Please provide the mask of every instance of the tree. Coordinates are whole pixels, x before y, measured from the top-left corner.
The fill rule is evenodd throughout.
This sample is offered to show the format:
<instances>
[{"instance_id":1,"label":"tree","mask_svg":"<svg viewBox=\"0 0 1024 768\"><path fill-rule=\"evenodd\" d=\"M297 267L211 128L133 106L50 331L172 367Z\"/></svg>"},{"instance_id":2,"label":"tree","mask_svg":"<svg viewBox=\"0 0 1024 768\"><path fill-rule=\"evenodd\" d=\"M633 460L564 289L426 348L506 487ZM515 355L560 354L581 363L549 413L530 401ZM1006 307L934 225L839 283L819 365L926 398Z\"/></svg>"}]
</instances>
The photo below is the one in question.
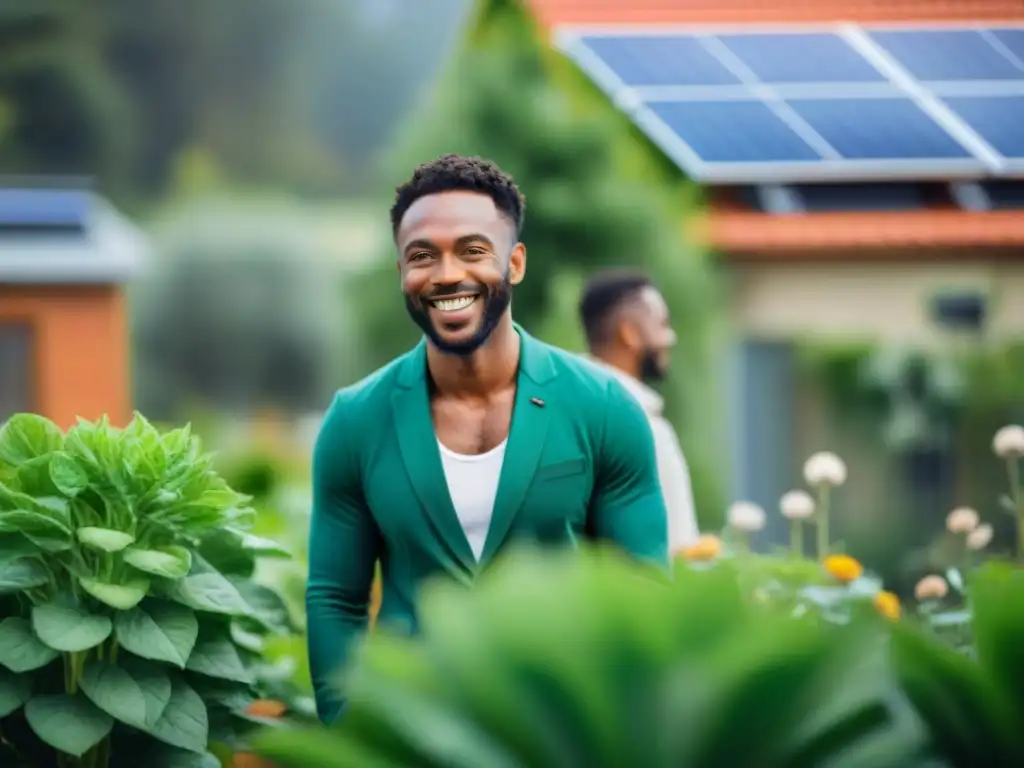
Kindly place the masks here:
<instances>
[{"instance_id":1,"label":"tree","mask_svg":"<svg viewBox=\"0 0 1024 768\"><path fill-rule=\"evenodd\" d=\"M575 328L553 328L549 318L570 316L565 308L576 301L565 292L578 290L579 278L599 266L629 264L645 268L658 280L671 306L680 339L678 373L665 395L693 470L698 507L708 521L723 507L717 476L717 443L713 418L714 389L712 335L716 315L714 282L707 257L682 239L677 196L668 192L659 178L634 172L622 162L624 144L636 139L606 100L598 109L563 85L572 79L559 76L558 68L566 66L541 45L519 0L485 0L468 31L466 43L455 58L433 102L412 125L390 176L397 180L407 177L413 166L449 151L490 157L516 178L528 198L524 239L528 247L528 278L516 290L513 307L518 322L568 346L578 346L581 337ZM381 255L378 265L352 282L351 301L357 305L367 371L412 345L418 334L401 309L393 252Z\"/></svg>"},{"instance_id":2,"label":"tree","mask_svg":"<svg viewBox=\"0 0 1024 768\"><path fill-rule=\"evenodd\" d=\"M320 410L328 400L344 354L338 347L346 329L332 287L337 278L335 266L320 258L319 244L309 231L309 221L287 208L245 208L204 200L193 207L187 206L158 228L159 258L154 260L143 279L132 286L133 338L137 403L153 418L178 418L189 404L241 412L270 406L290 413Z\"/></svg>"}]
</instances>

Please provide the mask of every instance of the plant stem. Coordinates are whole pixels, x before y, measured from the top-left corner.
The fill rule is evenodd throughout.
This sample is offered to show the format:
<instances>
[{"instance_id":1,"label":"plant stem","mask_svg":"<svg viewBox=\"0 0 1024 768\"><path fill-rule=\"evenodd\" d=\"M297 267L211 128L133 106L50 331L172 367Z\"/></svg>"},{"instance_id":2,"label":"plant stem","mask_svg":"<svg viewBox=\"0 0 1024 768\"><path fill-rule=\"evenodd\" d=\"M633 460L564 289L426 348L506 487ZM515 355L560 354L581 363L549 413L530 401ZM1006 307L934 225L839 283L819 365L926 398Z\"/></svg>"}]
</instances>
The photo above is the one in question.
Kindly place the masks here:
<instances>
[{"instance_id":1,"label":"plant stem","mask_svg":"<svg viewBox=\"0 0 1024 768\"><path fill-rule=\"evenodd\" d=\"M1011 457L1007 460L1007 464L1010 486L1011 498L1016 510L1017 534L1017 555L1019 561L1024 562L1024 497L1022 497L1021 478L1019 459L1015 457Z\"/></svg>"},{"instance_id":2,"label":"plant stem","mask_svg":"<svg viewBox=\"0 0 1024 768\"><path fill-rule=\"evenodd\" d=\"M819 559L823 560L829 555L829 494L830 486L826 484L821 484L818 488L817 513L817 552Z\"/></svg>"},{"instance_id":3,"label":"plant stem","mask_svg":"<svg viewBox=\"0 0 1024 768\"><path fill-rule=\"evenodd\" d=\"M795 519L790 521L791 535L791 545L794 556L798 558L802 558L804 553L804 548L803 525L801 520Z\"/></svg>"}]
</instances>

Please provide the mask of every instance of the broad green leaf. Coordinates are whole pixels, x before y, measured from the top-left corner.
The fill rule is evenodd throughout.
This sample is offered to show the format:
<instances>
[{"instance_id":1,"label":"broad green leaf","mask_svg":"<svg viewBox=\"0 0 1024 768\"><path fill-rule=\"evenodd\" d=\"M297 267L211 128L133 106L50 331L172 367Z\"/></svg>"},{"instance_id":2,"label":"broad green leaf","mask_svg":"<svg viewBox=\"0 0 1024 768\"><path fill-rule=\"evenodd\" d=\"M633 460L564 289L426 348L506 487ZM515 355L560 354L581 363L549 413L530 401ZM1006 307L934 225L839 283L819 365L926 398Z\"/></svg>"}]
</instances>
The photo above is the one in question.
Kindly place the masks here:
<instances>
[{"instance_id":1,"label":"broad green leaf","mask_svg":"<svg viewBox=\"0 0 1024 768\"><path fill-rule=\"evenodd\" d=\"M256 700L251 687L247 684L197 675L189 679L195 690L209 706L214 705L220 706L230 711L244 711Z\"/></svg>"},{"instance_id":2,"label":"broad green leaf","mask_svg":"<svg viewBox=\"0 0 1024 768\"><path fill-rule=\"evenodd\" d=\"M942 645L929 641L915 630L898 625L892 629L896 676L905 693L929 728L938 753L953 765L1014 764L1024 743L1010 700L1002 689L995 684L974 661Z\"/></svg>"},{"instance_id":3,"label":"broad green leaf","mask_svg":"<svg viewBox=\"0 0 1024 768\"><path fill-rule=\"evenodd\" d=\"M33 459L62 449L64 442L64 437L59 427L50 420L38 415L23 413L12 416L0 429L0 462L17 467Z\"/></svg>"},{"instance_id":4,"label":"broad green leaf","mask_svg":"<svg viewBox=\"0 0 1024 768\"><path fill-rule=\"evenodd\" d=\"M25 706L25 714L30 727L41 740L60 751L79 758L109 734L113 726L113 719L82 695L71 696L64 694L35 696Z\"/></svg>"},{"instance_id":5,"label":"broad green leaf","mask_svg":"<svg viewBox=\"0 0 1024 768\"><path fill-rule=\"evenodd\" d=\"M55 488L68 497L76 496L88 487L89 482L87 474L69 454L62 452L54 454L49 468L50 476Z\"/></svg>"},{"instance_id":6,"label":"broad green leaf","mask_svg":"<svg viewBox=\"0 0 1024 768\"><path fill-rule=\"evenodd\" d=\"M22 502L19 507L0 512L0 532L12 532L19 533L47 552L59 552L70 548L72 541L72 530L67 522L68 514L66 501L58 499L26 497L17 501Z\"/></svg>"},{"instance_id":7,"label":"broad green leaf","mask_svg":"<svg viewBox=\"0 0 1024 768\"><path fill-rule=\"evenodd\" d=\"M124 584L113 584L105 583L95 579L79 578L79 583L86 592L101 602L121 611L127 611L138 605L148 592L151 583L146 579L136 579Z\"/></svg>"},{"instance_id":8,"label":"broad green leaf","mask_svg":"<svg viewBox=\"0 0 1024 768\"><path fill-rule=\"evenodd\" d=\"M262 557L291 558L292 554L289 550L274 541L247 533L242 534L242 546L256 555Z\"/></svg>"},{"instance_id":9,"label":"broad green leaf","mask_svg":"<svg viewBox=\"0 0 1024 768\"><path fill-rule=\"evenodd\" d=\"M18 709L30 699L32 691L32 676L28 674L16 674L0 667L0 719L3 719Z\"/></svg>"},{"instance_id":10,"label":"broad green leaf","mask_svg":"<svg viewBox=\"0 0 1024 768\"><path fill-rule=\"evenodd\" d=\"M40 549L19 533L0 533L0 564L5 564L21 558L34 555L39 554Z\"/></svg>"},{"instance_id":11,"label":"broad green leaf","mask_svg":"<svg viewBox=\"0 0 1024 768\"><path fill-rule=\"evenodd\" d=\"M234 585L224 576L215 572L194 573L170 585L166 590L166 595L170 599L197 610L235 616L250 615L252 610Z\"/></svg>"},{"instance_id":12,"label":"broad green leaf","mask_svg":"<svg viewBox=\"0 0 1024 768\"><path fill-rule=\"evenodd\" d=\"M45 586L50 583L51 579L49 572L41 561L34 559L23 558L9 561L0 561L0 594L14 593Z\"/></svg>"},{"instance_id":13,"label":"broad green leaf","mask_svg":"<svg viewBox=\"0 0 1024 768\"><path fill-rule=\"evenodd\" d=\"M207 676L237 682L247 683L252 681L252 675L244 664L237 650L227 635L218 631L205 631L200 632L200 638L187 662L186 669Z\"/></svg>"},{"instance_id":14,"label":"broad green leaf","mask_svg":"<svg viewBox=\"0 0 1024 768\"><path fill-rule=\"evenodd\" d=\"M172 690L170 698L160 718L147 730L151 735L167 744L201 754L205 752L208 740L209 722L206 706L200 696L182 680L176 678L172 683Z\"/></svg>"},{"instance_id":15,"label":"broad green leaf","mask_svg":"<svg viewBox=\"0 0 1024 768\"><path fill-rule=\"evenodd\" d=\"M203 540L198 551L210 567L223 574L248 579L253 575L256 563L256 552L243 547L243 533L227 528L213 532Z\"/></svg>"},{"instance_id":16,"label":"broad green leaf","mask_svg":"<svg viewBox=\"0 0 1024 768\"><path fill-rule=\"evenodd\" d=\"M62 451L39 457L23 464L18 469L16 475L21 491L35 497L60 497L73 498L88 486L88 476L72 457L66 453Z\"/></svg>"},{"instance_id":17,"label":"broad green leaf","mask_svg":"<svg viewBox=\"0 0 1024 768\"><path fill-rule=\"evenodd\" d=\"M139 756L140 761L139 765L154 765L163 768L223 768L242 763L235 760L233 749L227 752L226 760L222 762L217 756L210 752L199 753L172 747L156 742L153 748L146 749L144 754ZM212 743L209 749L214 749Z\"/></svg>"},{"instance_id":18,"label":"broad green leaf","mask_svg":"<svg viewBox=\"0 0 1024 768\"><path fill-rule=\"evenodd\" d=\"M59 653L42 642L33 634L30 622L26 619L19 617L9 617L0 622L0 664L17 673L28 672L44 667L58 657Z\"/></svg>"},{"instance_id":19,"label":"broad green leaf","mask_svg":"<svg viewBox=\"0 0 1024 768\"><path fill-rule=\"evenodd\" d=\"M133 567L146 573L174 580L182 578L189 573L192 561L191 554L187 549L177 546L169 546L156 549L150 549L130 548L124 552L124 560Z\"/></svg>"},{"instance_id":20,"label":"broad green leaf","mask_svg":"<svg viewBox=\"0 0 1024 768\"><path fill-rule=\"evenodd\" d=\"M253 614L253 619L267 631L285 634L298 630L289 610L281 595L268 587L250 580L243 580L231 579L247 604L251 607Z\"/></svg>"},{"instance_id":21,"label":"broad green leaf","mask_svg":"<svg viewBox=\"0 0 1024 768\"><path fill-rule=\"evenodd\" d=\"M979 661L989 672L990 676L1008 690L1015 702L1019 718L1024 718L1024 573L1016 565L990 563L976 574L971 585L971 600L973 611L973 626Z\"/></svg>"},{"instance_id":22,"label":"broad green leaf","mask_svg":"<svg viewBox=\"0 0 1024 768\"><path fill-rule=\"evenodd\" d=\"M116 719L142 730L149 728L159 719L170 699L172 686L169 677L155 665L144 666L140 664L116 665L92 660L85 668L80 683L82 691L99 708Z\"/></svg>"},{"instance_id":23,"label":"broad green leaf","mask_svg":"<svg viewBox=\"0 0 1024 768\"><path fill-rule=\"evenodd\" d=\"M95 527L83 527L76 531L77 538L82 543L91 548L109 553L121 551L135 542L135 537L131 534L117 530Z\"/></svg>"},{"instance_id":24,"label":"broad green leaf","mask_svg":"<svg viewBox=\"0 0 1024 768\"><path fill-rule=\"evenodd\" d=\"M150 599L135 608L115 616L115 632L118 643L127 650L140 657L170 663L180 668L184 667L195 645L198 634L198 621L193 611L188 607L175 603Z\"/></svg>"},{"instance_id":25,"label":"broad green leaf","mask_svg":"<svg viewBox=\"0 0 1024 768\"><path fill-rule=\"evenodd\" d=\"M108 638L112 631L112 623L109 617L91 614L80 607L73 607L56 603L35 606L32 611L32 625L37 637L54 650L65 652L81 652L98 646Z\"/></svg>"},{"instance_id":26,"label":"broad green leaf","mask_svg":"<svg viewBox=\"0 0 1024 768\"><path fill-rule=\"evenodd\" d=\"M153 725L160 717L170 699L172 687L170 675L166 669L160 664L129 656L123 656L117 660L118 665L128 671L142 690L146 700L146 727Z\"/></svg>"}]
</instances>

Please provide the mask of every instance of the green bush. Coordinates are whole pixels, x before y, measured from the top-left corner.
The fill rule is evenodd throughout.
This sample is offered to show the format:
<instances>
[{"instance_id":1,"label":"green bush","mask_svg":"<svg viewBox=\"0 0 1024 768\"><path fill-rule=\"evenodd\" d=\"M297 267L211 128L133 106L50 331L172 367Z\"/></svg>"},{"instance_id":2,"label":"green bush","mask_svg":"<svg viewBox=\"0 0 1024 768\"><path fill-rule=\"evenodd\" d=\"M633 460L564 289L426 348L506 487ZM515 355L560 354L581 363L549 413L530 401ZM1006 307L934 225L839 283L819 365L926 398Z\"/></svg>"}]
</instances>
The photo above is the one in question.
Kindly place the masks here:
<instances>
[{"instance_id":1,"label":"green bush","mask_svg":"<svg viewBox=\"0 0 1024 768\"><path fill-rule=\"evenodd\" d=\"M389 766L464 768L606 766L852 767L889 768L1023 764L1024 670L1024 574L1001 566L985 566L974 578L978 662L943 646L911 623L884 621L865 596L842 622L828 620L826 611L800 615L746 599L736 559L695 568L680 565L673 584L604 551L574 556L519 553L494 568L472 592L456 584L435 584L424 593L422 639L372 635L347 685L351 705L339 726L265 733L257 746L281 768L381 768Z\"/></svg>"},{"instance_id":2,"label":"green bush","mask_svg":"<svg viewBox=\"0 0 1024 768\"><path fill-rule=\"evenodd\" d=\"M11 418L0 432L0 729L3 766L60 766L220 765L209 749L212 741L232 745L251 728L244 711L260 694L254 679L259 637L293 629L287 610L277 593L250 580L259 556L288 556L278 545L247 533L254 515L249 498L233 491L212 468L212 459L186 427L161 434L138 413L125 429L83 421L65 433L43 417L24 414Z\"/></svg>"}]
</instances>

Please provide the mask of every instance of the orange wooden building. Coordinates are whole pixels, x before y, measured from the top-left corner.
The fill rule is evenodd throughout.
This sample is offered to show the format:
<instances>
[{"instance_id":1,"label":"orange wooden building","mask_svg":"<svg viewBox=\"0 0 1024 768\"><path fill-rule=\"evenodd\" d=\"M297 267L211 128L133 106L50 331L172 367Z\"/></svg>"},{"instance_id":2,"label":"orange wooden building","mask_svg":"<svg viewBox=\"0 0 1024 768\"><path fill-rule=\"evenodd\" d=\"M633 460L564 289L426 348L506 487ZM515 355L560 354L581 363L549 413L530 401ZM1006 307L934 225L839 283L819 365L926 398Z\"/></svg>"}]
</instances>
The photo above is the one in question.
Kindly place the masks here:
<instances>
[{"instance_id":1,"label":"orange wooden building","mask_svg":"<svg viewBox=\"0 0 1024 768\"><path fill-rule=\"evenodd\" d=\"M125 423L131 415L127 303L123 288L142 261L148 243L140 231L99 196L83 189L18 188L0 186L0 422L17 412L29 411L47 416L65 429L81 417L92 420L106 414L116 423Z\"/></svg>"}]
</instances>

